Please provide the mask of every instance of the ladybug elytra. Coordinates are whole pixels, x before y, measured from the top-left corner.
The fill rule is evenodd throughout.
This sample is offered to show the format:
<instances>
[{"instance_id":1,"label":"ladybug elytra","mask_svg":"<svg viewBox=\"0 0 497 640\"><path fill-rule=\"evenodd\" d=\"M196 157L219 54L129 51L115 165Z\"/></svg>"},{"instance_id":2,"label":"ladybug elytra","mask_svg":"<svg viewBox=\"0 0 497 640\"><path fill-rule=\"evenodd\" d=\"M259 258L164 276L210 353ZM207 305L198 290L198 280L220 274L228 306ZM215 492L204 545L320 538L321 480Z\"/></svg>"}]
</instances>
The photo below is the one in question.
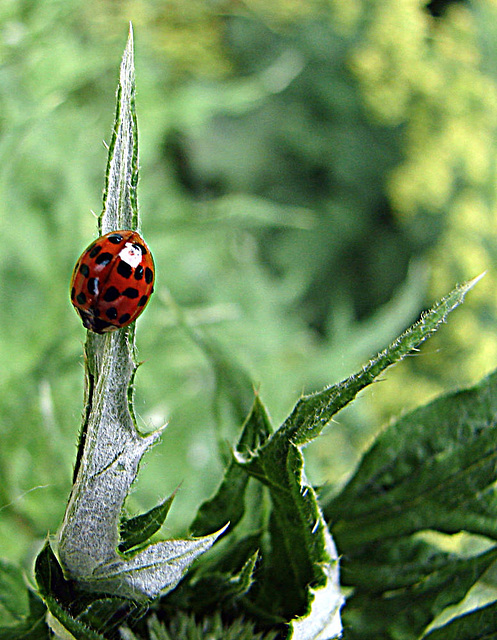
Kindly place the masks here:
<instances>
[{"instance_id":1,"label":"ladybug elytra","mask_svg":"<svg viewBox=\"0 0 497 640\"><path fill-rule=\"evenodd\" d=\"M129 325L142 313L153 291L154 277L154 265L152 256L146 244L137 232L129 230L121 230L107 233L90 244L77 261L71 280L71 301L81 317L84 326L91 331L101 334Z\"/></svg>"}]
</instances>

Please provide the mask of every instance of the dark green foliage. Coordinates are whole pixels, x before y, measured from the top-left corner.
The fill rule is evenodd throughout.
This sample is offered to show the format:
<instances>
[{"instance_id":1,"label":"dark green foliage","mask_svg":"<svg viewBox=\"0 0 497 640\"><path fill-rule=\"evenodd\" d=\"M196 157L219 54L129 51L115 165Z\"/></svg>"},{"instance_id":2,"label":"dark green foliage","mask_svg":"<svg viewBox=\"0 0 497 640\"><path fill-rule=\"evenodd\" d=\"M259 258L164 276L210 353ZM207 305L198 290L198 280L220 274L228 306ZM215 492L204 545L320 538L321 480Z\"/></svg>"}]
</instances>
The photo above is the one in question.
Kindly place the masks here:
<instances>
[{"instance_id":1,"label":"dark green foliage","mask_svg":"<svg viewBox=\"0 0 497 640\"><path fill-rule=\"evenodd\" d=\"M142 635L136 635L128 629L121 629L123 640L204 640L208 638L212 640L275 640L277 634L273 632L265 634L255 632L253 625L242 620L237 620L228 625L224 625L219 615L204 619L199 622L194 617L180 614L167 623L160 623L156 616L151 616L147 625L147 631Z\"/></svg>"},{"instance_id":2,"label":"dark green foliage","mask_svg":"<svg viewBox=\"0 0 497 640\"><path fill-rule=\"evenodd\" d=\"M146 609L141 607L126 599L106 596L105 594L91 595L80 589L74 581L69 581L64 578L61 568L47 541L37 558L35 569L35 577L41 596L53 618L80 640L103 640L116 637L116 630L124 621L135 618L140 618Z\"/></svg>"},{"instance_id":3,"label":"dark green foliage","mask_svg":"<svg viewBox=\"0 0 497 640\"><path fill-rule=\"evenodd\" d=\"M495 640L497 637L497 603L493 603L459 617L440 628L434 630L422 638L428 640Z\"/></svg>"},{"instance_id":4,"label":"dark green foliage","mask_svg":"<svg viewBox=\"0 0 497 640\"><path fill-rule=\"evenodd\" d=\"M415 539L401 542L389 542L372 546L365 550L363 555L350 560L344 556L342 579L344 585L355 587L355 591L348 601L343 613L346 638L368 640L380 637L387 639L402 638L406 640L416 640L424 630L445 607L460 602L484 572L497 558L496 548L469 559L461 558L456 555L438 551L435 546Z\"/></svg>"},{"instance_id":5,"label":"dark green foliage","mask_svg":"<svg viewBox=\"0 0 497 640\"><path fill-rule=\"evenodd\" d=\"M129 519L125 519L121 522L120 533L121 541L119 545L119 551L125 552L145 542L162 527L174 499L175 494L173 494L161 503L144 514L139 515Z\"/></svg>"},{"instance_id":6,"label":"dark green foliage","mask_svg":"<svg viewBox=\"0 0 497 640\"><path fill-rule=\"evenodd\" d=\"M19 567L10 564L4 560L0 560L0 640L42 640L49 637L45 622L46 609L41 600L30 590L26 586L23 574Z\"/></svg>"},{"instance_id":7,"label":"dark green foliage","mask_svg":"<svg viewBox=\"0 0 497 640\"><path fill-rule=\"evenodd\" d=\"M496 451L497 377L496 372L473 388L445 396L401 418L384 431L365 455L357 471L347 485L325 508L325 514L342 555L342 583L355 589L344 611L346 638L416 638L446 606L459 602L497 557L497 548L467 557L441 551L433 541L420 539L419 534L431 530L452 534L463 531L489 537L488 544L497 539L495 488Z\"/></svg>"},{"instance_id":8,"label":"dark green foliage","mask_svg":"<svg viewBox=\"0 0 497 640\"><path fill-rule=\"evenodd\" d=\"M363 459L356 474L343 490L324 510L343 551L352 553L386 537L393 538L430 528L449 533L465 530L497 538L496 516L493 483L495 479L497 428L495 424L497 374L492 374L475 388L444 397L403 417L383 432Z\"/></svg>"},{"instance_id":9,"label":"dark green foliage","mask_svg":"<svg viewBox=\"0 0 497 640\"><path fill-rule=\"evenodd\" d=\"M333 562L326 531L313 490L302 477L303 467L302 446L318 436L334 415L351 401L360 390L373 382L388 366L401 359L433 332L464 296L466 288L461 286L438 304L417 324L406 332L355 375L318 393L302 397L281 427L273 433L265 410L258 396L246 422L232 462L215 497L202 506L194 524L200 533L218 525L223 513L234 520L228 536L248 512L248 521L262 524L259 504L250 508L245 495L248 485L242 474L247 473L266 488L270 500L266 524L270 545L261 536L261 564L255 584L242 600L225 601L226 609L242 610L273 622L287 620L304 611L308 585L324 585L326 581L320 568ZM178 605L204 612L204 608L196 609L198 596L193 596L196 582L210 583L200 572L201 579L191 575L192 586L187 578L177 591L163 600L171 611ZM467 581L461 580L453 599L459 600L493 559L495 554L487 554L475 568L471 562L457 569L468 572ZM426 590L438 592L443 584L454 576L436 575ZM421 630L433 618L432 610L422 615ZM221 563L230 552L228 543L221 553ZM258 538L254 533L250 539L253 544ZM249 545L246 556L254 551ZM337 499L337 510L342 505ZM211 565L206 572L214 570Z\"/></svg>"}]
</instances>

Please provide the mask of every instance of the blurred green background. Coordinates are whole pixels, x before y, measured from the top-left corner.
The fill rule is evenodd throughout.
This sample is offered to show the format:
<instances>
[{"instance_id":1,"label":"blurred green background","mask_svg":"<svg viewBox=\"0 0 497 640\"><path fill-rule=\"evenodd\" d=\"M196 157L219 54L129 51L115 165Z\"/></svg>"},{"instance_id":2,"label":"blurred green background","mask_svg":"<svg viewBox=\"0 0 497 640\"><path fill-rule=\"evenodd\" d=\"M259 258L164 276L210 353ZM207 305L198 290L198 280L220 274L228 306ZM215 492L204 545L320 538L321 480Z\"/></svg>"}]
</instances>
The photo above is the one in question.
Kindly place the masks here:
<instances>
[{"instance_id":1,"label":"blurred green background","mask_svg":"<svg viewBox=\"0 0 497 640\"><path fill-rule=\"evenodd\" d=\"M308 452L308 471L315 483L341 484L383 421L452 387L475 382L497 363L496 299L497 47L497 3L493 0L458 2L407 0L180 0L158 1L9 0L0 4L0 213L2 225L0 271L0 555L27 564L47 532L55 533L65 510L83 407L83 327L69 304L68 287L73 263L95 235L106 162L105 140L109 142L119 64L130 19L134 22L141 167L139 196L143 234L154 253L157 269L157 292L138 324L137 342L142 365L136 379L136 411L144 431L169 423L161 444L150 453L128 505L131 511L147 509L182 483L165 531L172 536L185 531L200 501L210 495L220 478L223 454L234 439L256 388L278 425L301 394L346 377L417 318L421 311L456 284L487 270L487 276L435 338L362 397Z\"/></svg>"}]
</instances>

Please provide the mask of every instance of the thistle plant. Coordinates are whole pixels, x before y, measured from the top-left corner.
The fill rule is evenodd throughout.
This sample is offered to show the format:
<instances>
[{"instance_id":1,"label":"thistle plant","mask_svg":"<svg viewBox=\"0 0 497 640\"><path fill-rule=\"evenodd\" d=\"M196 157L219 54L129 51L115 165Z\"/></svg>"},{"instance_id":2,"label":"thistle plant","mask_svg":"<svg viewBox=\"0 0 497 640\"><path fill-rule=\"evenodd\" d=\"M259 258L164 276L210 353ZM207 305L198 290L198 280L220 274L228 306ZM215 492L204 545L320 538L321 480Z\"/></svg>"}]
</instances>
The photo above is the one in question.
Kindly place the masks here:
<instances>
[{"instance_id":1,"label":"thistle plant","mask_svg":"<svg viewBox=\"0 0 497 640\"><path fill-rule=\"evenodd\" d=\"M196 556L211 546L219 533L199 539L160 542L137 549L155 532L149 521L160 523L167 513L169 501L138 519L122 520L123 505L144 454L159 439L160 431L143 437L138 433L133 411L132 383L137 366L134 360L134 330L126 328L102 335L88 331L85 353L86 373L85 414L73 488L57 543L57 553L66 575L92 590L128 597L138 601L155 596L176 584ZM132 30L123 57L117 96L117 107L114 131L110 147L103 207L99 222L100 233L123 229L137 229L139 222L136 191L138 178L138 148L134 96L135 91Z\"/></svg>"},{"instance_id":2,"label":"thistle plant","mask_svg":"<svg viewBox=\"0 0 497 640\"><path fill-rule=\"evenodd\" d=\"M136 369L133 325L102 335L88 332L85 348L85 408L71 494L57 538L47 540L35 563L35 586L27 591L18 571L6 562L0 564L0 640L59 638L145 640L248 639L329 640L336 638L478 638L492 628L497 606L487 605L474 614L462 613L435 629L429 628L446 607L460 602L497 557L497 504L495 486L497 479L497 375L492 375L472 390L451 394L392 423L378 438L344 488L329 499L322 498L305 475L303 448L320 436L333 417L385 371L421 345L443 322L480 278L457 287L422 316L420 320L350 378L312 394L302 396L279 428L274 429L261 398L257 393L215 495L199 507L190 524L191 538L153 541L167 517L173 495L146 513L129 518L123 508L143 456L161 438L161 430L144 436L138 432L133 410L133 385ZM134 95L133 38L131 30L121 65L114 130L110 147L99 232L138 228L138 142ZM488 540L467 556L440 549L433 538L419 536L427 530L448 534L470 532ZM192 333L215 361L225 357L219 347Z\"/></svg>"}]
</instances>

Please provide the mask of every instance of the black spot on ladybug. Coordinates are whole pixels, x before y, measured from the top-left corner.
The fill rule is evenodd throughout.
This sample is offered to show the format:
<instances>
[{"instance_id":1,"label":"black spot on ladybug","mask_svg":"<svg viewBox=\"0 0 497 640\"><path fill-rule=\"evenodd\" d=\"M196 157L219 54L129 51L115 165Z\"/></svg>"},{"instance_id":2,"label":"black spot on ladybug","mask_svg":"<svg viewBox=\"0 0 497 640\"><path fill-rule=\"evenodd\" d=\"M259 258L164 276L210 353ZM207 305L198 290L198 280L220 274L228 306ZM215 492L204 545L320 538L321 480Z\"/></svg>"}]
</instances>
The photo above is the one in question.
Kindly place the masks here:
<instances>
[{"instance_id":1,"label":"black spot on ladybug","mask_svg":"<svg viewBox=\"0 0 497 640\"><path fill-rule=\"evenodd\" d=\"M106 311L106 315L109 319L110 320L115 320L117 317L117 310L115 307L111 307Z\"/></svg>"},{"instance_id":2,"label":"black spot on ladybug","mask_svg":"<svg viewBox=\"0 0 497 640\"><path fill-rule=\"evenodd\" d=\"M142 255L146 255L147 254L147 250L146 249L143 245L138 243L135 243L132 245L142 253Z\"/></svg>"},{"instance_id":3,"label":"black spot on ladybug","mask_svg":"<svg viewBox=\"0 0 497 640\"><path fill-rule=\"evenodd\" d=\"M105 253L102 253L97 257L95 263L104 266L106 265L112 260L113 256L112 254L108 252L103 252Z\"/></svg>"},{"instance_id":4,"label":"black spot on ladybug","mask_svg":"<svg viewBox=\"0 0 497 640\"><path fill-rule=\"evenodd\" d=\"M98 294L99 278L91 277L93 278L89 278L87 285L88 292L92 295L94 296Z\"/></svg>"},{"instance_id":5,"label":"black spot on ladybug","mask_svg":"<svg viewBox=\"0 0 497 640\"><path fill-rule=\"evenodd\" d=\"M127 287L122 293L122 295L127 297L131 299L136 299L139 295L139 291L135 288L131 287Z\"/></svg>"},{"instance_id":6,"label":"black spot on ladybug","mask_svg":"<svg viewBox=\"0 0 497 640\"><path fill-rule=\"evenodd\" d=\"M138 265L135 270L134 275L135 280L141 280L143 277L143 267L142 265Z\"/></svg>"},{"instance_id":7,"label":"black spot on ladybug","mask_svg":"<svg viewBox=\"0 0 497 640\"><path fill-rule=\"evenodd\" d=\"M124 313L119 319L119 324L124 324L128 322L130 320L131 316L129 313Z\"/></svg>"},{"instance_id":8,"label":"black spot on ladybug","mask_svg":"<svg viewBox=\"0 0 497 640\"><path fill-rule=\"evenodd\" d=\"M138 306L140 307L145 305L147 303L148 297L147 295L143 295L138 302L137 305Z\"/></svg>"},{"instance_id":9,"label":"black spot on ladybug","mask_svg":"<svg viewBox=\"0 0 497 640\"><path fill-rule=\"evenodd\" d=\"M71 300L74 300L75 296L75 287L72 287L71 292Z\"/></svg>"},{"instance_id":10,"label":"black spot on ladybug","mask_svg":"<svg viewBox=\"0 0 497 640\"><path fill-rule=\"evenodd\" d=\"M76 297L76 302L77 300L78 304L83 305L86 303L86 296L84 293L80 292Z\"/></svg>"},{"instance_id":11,"label":"black spot on ladybug","mask_svg":"<svg viewBox=\"0 0 497 640\"><path fill-rule=\"evenodd\" d=\"M98 255L98 254L101 250L101 245L95 245L91 250L89 254L90 258L93 258Z\"/></svg>"},{"instance_id":12,"label":"black spot on ladybug","mask_svg":"<svg viewBox=\"0 0 497 640\"><path fill-rule=\"evenodd\" d=\"M111 302L114 301L121 295L117 288L113 286L110 286L105 292L103 296L103 300L107 302Z\"/></svg>"},{"instance_id":13,"label":"black spot on ladybug","mask_svg":"<svg viewBox=\"0 0 497 640\"><path fill-rule=\"evenodd\" d=\"M109 235L107 239L112 243L114 244L118 244L123 241L123 236L122 236L119 234L111 234L113 235Z\"/></svg>"},{"instance_id":14,"label":"black spot on ladybug","mask_svg":"<svg viewBox=\"0 0 497 640\"><path fill-rule=\"evenodd\" d=\"M153 274L152 270L148 267L146 267L145 270L145 280L147 284L150 284L153 280Z\"/></svg>"},{"instance_id":15,"label":"black spot on ladybug","mask_svg":"<svg viewBox=\"0 0 497 640\"><path fill-rule=\"evenodd\" d=\"M119 262L117 266L117 273L124 278L128 279L131 275L132 273L132 269L130 265L122 260L119 260Z\"/></svg>"},{"instance_id":16,"label":"black spot on ladybug","mask_svg":"<svg viewBox=\"0 0 497 640\"><path fill-rule=\"evenodd\" d=\"M79 268L79 272L85 277L89 277L88 276L90 272L88 265L84 264L81 264Z\"/></svg>"}]
</instances>

